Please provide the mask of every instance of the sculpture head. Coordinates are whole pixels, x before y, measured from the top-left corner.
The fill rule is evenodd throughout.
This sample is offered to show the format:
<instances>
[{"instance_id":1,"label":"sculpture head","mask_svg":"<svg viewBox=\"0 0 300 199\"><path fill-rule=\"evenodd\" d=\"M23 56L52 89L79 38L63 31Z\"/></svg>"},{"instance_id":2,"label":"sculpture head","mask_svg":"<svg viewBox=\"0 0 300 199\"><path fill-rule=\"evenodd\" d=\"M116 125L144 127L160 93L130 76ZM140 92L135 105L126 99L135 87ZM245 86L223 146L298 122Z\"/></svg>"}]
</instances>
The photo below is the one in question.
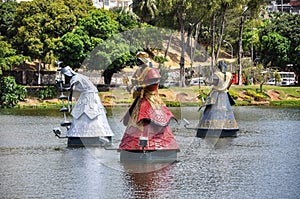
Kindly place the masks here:
<instances>
[{"instance_id":1,"label":"sculpture head","mask_svg":"<svg viewBox=\"0 0 300 199\"><path fill-rule=\"evenodd\" d=\"M157 68L153 68L151 69L150 69L144 79L144 82L143 83L147 85L159 84L161 77L161 76L158 69Z\"/></svg>"},{"instance_id":2,"label":"sculpture head","mask_svg":"<svg viewBox=\"0 0 300 199\"><path fill-rule=\"evenodd\" d=\"M148 64L149 60L149 54L145 52L138 52L136 55L136 60L138 65L141 65Z\"/></svg>"},{"instance_id":3,"label":"sculpture head","mask_svg":"<svg viewBox=\"0 0 300 199\"><path fill-rule=\"evenodd\" d=\"M76 74L75 70L74 72L70 66L67 66L63 68L62 67L61 71L64 75L69 76L70 76L70 77L75 75Z\"/></svg>"},{"instance_id":4,"label":"sculpture head","mask_svg":"<svg viewBox=\"0 0 300 199\"><path fill-rule=\"evenodd\" d=\"M227 68L227 63L226 65L225 61L220 61L218 64L218 69L222 72L226 72Z\"/></svg>"}]
</instances>

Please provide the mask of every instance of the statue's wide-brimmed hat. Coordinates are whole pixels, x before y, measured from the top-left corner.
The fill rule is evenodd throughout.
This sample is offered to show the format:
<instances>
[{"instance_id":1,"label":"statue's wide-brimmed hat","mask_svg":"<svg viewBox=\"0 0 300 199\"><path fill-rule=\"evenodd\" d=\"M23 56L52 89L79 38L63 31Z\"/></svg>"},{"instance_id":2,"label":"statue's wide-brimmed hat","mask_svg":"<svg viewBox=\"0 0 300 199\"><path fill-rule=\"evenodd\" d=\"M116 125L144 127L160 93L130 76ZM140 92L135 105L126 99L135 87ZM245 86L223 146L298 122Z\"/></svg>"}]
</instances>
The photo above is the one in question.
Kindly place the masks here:
<instances>
[{"instance_id":1,"label":"statue's wide-brimmed hat","mask_svg":"<svg viewBox=\"0 0 300 199\"><path fill-rule=\"evenodd\" d=\"M73 69L69 66L67 66L63 68L62 67L61 71L64 75L72 77L70 76L72 76L76 74L76 72L72 70Z\"/></svg>"},{"instance_id":2,"label":"statue's wide-brimmed hat","mask_svg":"<svg viewBox=\"0 0 300 199\"><path fill-rule=\"evenodd\" d=\"M145 52L138 52L136 55L136 59L141 61L143 64L147 64L149 61L149 54Z\"/></svg>"}]
</instances>

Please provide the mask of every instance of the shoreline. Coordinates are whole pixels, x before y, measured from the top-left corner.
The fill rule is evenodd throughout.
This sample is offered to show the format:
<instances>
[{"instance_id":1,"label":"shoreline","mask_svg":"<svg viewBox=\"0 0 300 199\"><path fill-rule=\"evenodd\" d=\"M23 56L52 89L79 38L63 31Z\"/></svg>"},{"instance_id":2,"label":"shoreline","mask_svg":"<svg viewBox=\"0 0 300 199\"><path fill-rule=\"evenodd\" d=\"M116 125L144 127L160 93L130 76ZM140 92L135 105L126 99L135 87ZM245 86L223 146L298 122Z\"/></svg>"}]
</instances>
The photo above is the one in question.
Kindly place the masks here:
<instances>
[{"instance_id":1,"label":"shoreline","mask_svg":"<svg viewBox=\"0 0 300 199\"><path fill-rule=\"evenodd\" d=\"M240 86L234 85L230 88L229 92L237 104L233 106L275 106L300 107L300 87L288 87L270 86L264 85L263 94L258 91L260 85L246 86ZM210 87L206 86L192 86L190 87L176 87L162 88L158 90L159 95L168 107L201 106L202 104L202 98L205 99L210 91ZM108 91L98 93L105 108L118 107L129 107L133 100L131 94L124 89L118 89L112 88ZM41 100L40 99L28 96L25 101L21 101L13 108L61 108L62 102L57 98Z\"/></svg>"}]
</instances>

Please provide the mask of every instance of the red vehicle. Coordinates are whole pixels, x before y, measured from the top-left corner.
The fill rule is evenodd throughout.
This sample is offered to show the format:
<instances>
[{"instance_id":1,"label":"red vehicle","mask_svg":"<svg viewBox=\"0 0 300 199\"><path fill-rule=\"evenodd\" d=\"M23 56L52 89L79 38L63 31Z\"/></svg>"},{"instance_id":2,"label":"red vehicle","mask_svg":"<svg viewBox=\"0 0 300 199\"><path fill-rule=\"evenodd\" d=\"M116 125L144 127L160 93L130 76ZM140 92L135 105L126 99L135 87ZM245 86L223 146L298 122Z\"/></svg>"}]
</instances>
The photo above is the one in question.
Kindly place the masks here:
<instances>
[{"instance_id":1,"label":"red vehicle","mask_svg":"<svg viewBox=\"0 0 300 199\"><path fill-rule=\"evenodd\" d=\"M238 74L234 73L232 73L233 77L232 84L238 84Z\"/></svg>"},{"instance_id":2,"label":"red vehicle","mask_svg":"<svg viewBox=\"0 0 300 199\"><path fill-rule=\"evenodd\" d=\"M300 0L290 0L290 5L293 6L300 6Z\"/></svg>"},{"instance_id":3,"label":"red vehicle","mask_svg":"<svg viewBox=\"0 0 300 199\"><path fill-rule=\"evenodd\" d=\"M236 84L237 86L238 82L238 74L236 73L232 73L233 78L232 83L232 84ZM243 73L242 75L242 83L243 85L246 81L245 75Z\"/></svg>"}]
</instances>

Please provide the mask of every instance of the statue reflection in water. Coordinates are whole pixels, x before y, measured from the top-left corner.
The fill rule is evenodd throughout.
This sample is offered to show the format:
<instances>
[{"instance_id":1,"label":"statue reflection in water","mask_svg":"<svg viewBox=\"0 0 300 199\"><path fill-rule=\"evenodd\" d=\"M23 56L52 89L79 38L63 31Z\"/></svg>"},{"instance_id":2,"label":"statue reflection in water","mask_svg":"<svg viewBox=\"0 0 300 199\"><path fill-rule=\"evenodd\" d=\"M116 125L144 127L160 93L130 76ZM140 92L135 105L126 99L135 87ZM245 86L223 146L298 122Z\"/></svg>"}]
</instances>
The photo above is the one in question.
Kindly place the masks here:
<instances>
[{"instance_id":1,"label":"statue reflection in water","mask_svg":"<svg viewBox=\"0 0 300 199\"><path fill-rule=\"evenodd\" d=\"M111 129L107 120L105 107L103 105L100 100L97 89L91 81L87 77L72 70L72 68L68 66L61 69L62 74L71 77L70 84L70 92L69 101L72 101L73 92L77 92L80 94L77 100L75 105L72 109L71 114L73 117L70 127L67 132L67 137L99 137L103 140L109 142L112 136L114 135Z\"/></svg>"},{"instance_id":2,"label":"statue reflection in water","mask_svg":"<svg viewBox=\"0 0 300 199\"><path fill-rule=\"evenodd\" d=\"M124 164L123 182L126 188L123 194L124 198L165 198L162 194L161 190L164 190L164 192L172 187L171 185L175 182L172 174L173 166L169 164L164 166L157 164L140 164L135 162L131 164L128 163Z\"/></svg>"}]
</instances>

